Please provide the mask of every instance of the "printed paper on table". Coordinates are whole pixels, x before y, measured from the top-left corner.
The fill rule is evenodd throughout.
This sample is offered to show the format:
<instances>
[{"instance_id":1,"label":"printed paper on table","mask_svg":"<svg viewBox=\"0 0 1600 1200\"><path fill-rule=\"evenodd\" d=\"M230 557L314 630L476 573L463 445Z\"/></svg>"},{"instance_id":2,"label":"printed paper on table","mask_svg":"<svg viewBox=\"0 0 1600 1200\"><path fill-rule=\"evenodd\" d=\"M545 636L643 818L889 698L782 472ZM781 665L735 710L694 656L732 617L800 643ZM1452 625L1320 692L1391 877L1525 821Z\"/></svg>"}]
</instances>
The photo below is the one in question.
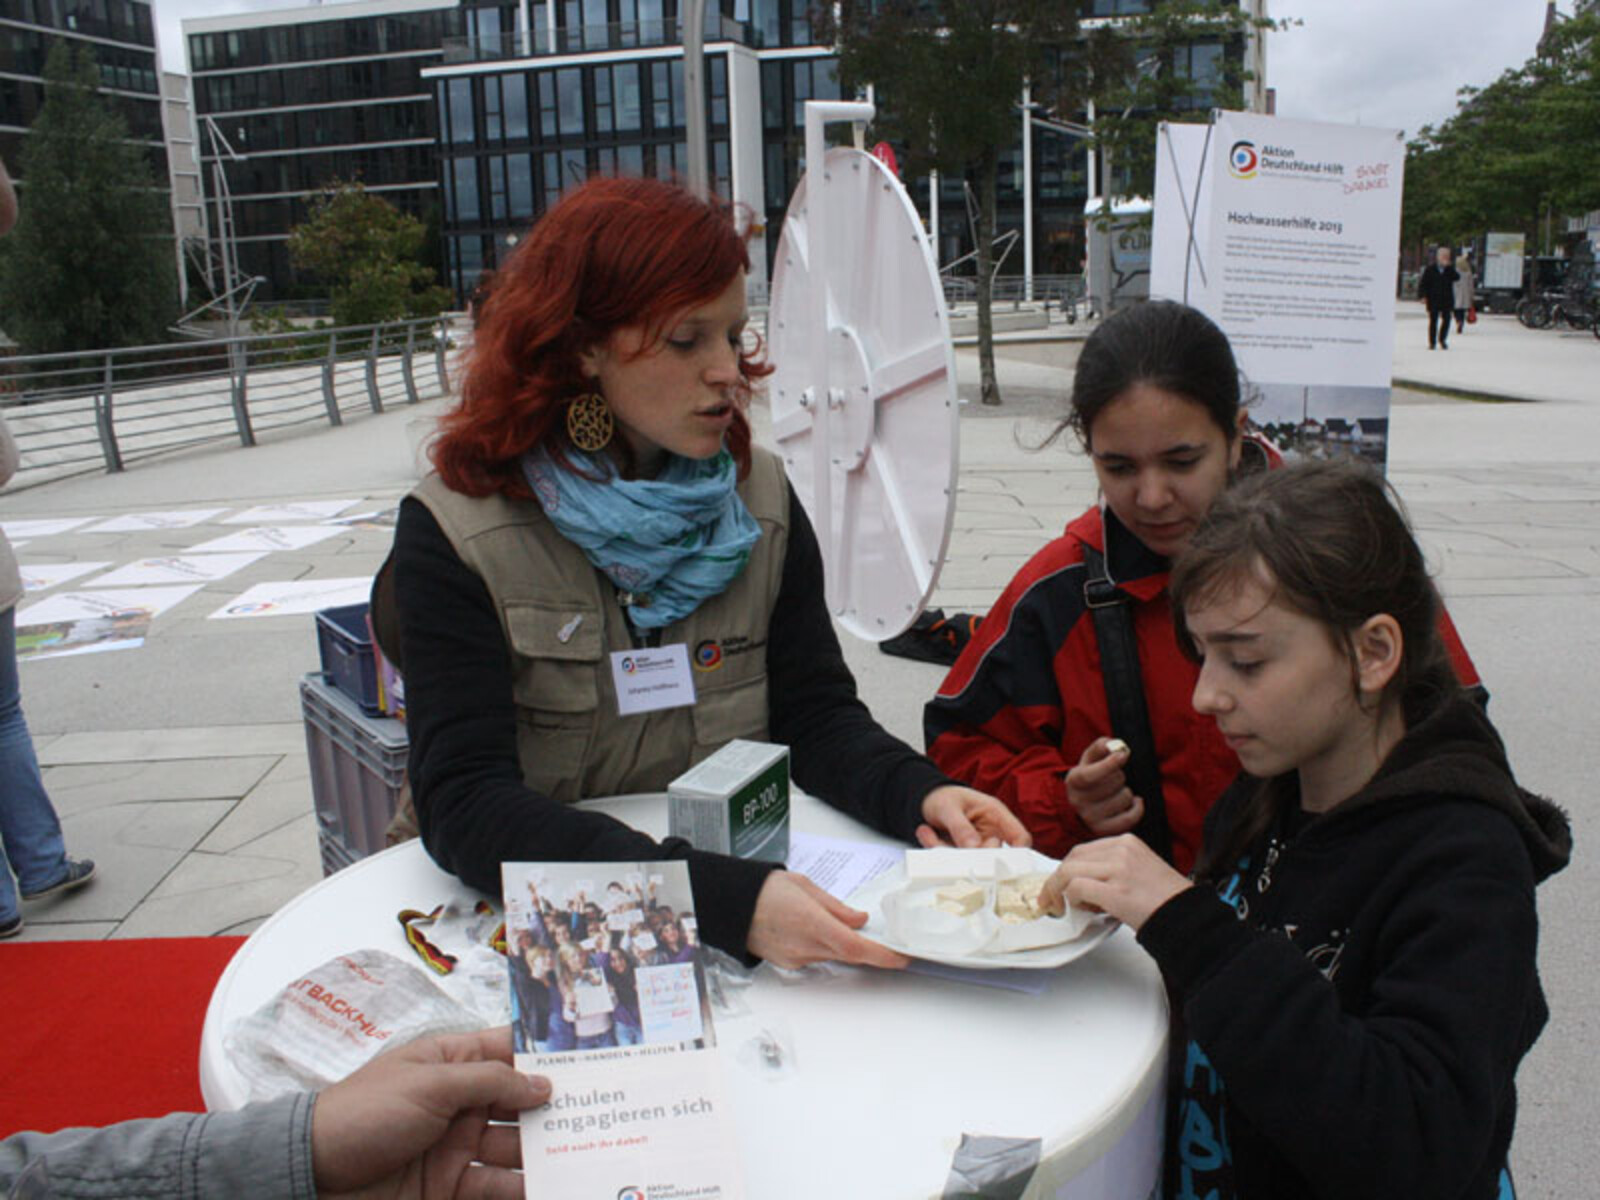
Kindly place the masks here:
<instances>
[{"instance_id":1,"label":"printed paper on table","mask_svg":"<svg viewBox=\"0 0 1600 1200\"><path fill-rule=\"evenodd\" d=\"M744 1195L736 1138L703 977L687 865L681 862L628 863L509 863L502 865L517 1069L550 1076L555 1089L548 1106L523 1114L521 1129L527 1196L584 1196L734 1200ZM608 910L635 919L623 930Z\"/></svg>"}]
</instances>

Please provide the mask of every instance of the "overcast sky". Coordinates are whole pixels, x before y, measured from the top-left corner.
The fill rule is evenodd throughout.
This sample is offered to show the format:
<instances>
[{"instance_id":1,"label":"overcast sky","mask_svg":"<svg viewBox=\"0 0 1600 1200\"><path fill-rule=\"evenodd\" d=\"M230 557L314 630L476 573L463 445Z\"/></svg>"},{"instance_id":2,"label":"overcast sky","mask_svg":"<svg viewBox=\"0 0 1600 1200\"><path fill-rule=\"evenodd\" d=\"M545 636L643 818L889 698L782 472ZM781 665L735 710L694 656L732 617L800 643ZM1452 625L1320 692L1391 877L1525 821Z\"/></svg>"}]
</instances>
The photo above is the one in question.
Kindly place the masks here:
<instances>
[{"instance_id":1,"label":"overcast sky","mask_svg":"<svg viewBox=\"0 0 1600 1200\"><path fill-rule=\"evenodd\" d=\"M1454 112L1456 90L1464 84L1483 85L1532 56L1544 22L1546 0L1268 0L1270 16L1303 19L1303 24L1268 39L1267 83L1276 89L1279 115L1396 128L1412 137L1423 124L1437 124ZM180 25L184 18L297 6L284 0L155 0L163 64L168 70L187 70ZM1559 10L1570 13L1573 0L1560 0Z\"/></svg>"}]
</instances>

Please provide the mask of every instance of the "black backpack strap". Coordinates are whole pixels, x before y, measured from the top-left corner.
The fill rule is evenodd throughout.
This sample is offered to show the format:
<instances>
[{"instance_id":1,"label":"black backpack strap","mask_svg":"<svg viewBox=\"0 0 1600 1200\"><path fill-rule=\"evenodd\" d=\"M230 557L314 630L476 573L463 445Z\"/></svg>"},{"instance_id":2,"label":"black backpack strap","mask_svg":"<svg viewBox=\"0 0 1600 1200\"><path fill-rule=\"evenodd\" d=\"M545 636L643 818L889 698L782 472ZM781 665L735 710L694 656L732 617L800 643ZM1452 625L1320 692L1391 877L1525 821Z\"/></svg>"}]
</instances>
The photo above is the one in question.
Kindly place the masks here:
<instances>
[{"instance_id":1,"label":"black backpack strap","mask_svg":"<svg viewBox=\"0 0 1600 1200\"><path fill-rule=\"evenodd\" d=\"M1086 543L1083 547L1086 569L1084 600L1093 618L1113 735L1127 743L1131 754L1124 770L1131 791L1143 800L1144 812L1134 832L1167 861L1172 862L1171 838L1166 814L1159 767L1146 702L1130 606L1132 598L1111 583L1102 553Z\"/></svg>"}]
</instances>

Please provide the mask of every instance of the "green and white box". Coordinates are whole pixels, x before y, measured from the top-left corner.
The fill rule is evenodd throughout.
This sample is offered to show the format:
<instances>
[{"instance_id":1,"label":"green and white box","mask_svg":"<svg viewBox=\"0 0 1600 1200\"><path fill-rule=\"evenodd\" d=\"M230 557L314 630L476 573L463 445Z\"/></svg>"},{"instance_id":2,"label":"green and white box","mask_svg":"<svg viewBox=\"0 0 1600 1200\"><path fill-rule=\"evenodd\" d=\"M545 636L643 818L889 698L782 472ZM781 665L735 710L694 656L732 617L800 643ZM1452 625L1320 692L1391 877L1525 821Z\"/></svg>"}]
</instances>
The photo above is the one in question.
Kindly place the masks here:
<instances>
[{"instance_id":1,"label":"green and white box","mask_svg":"<svg viewBox=\"0 0 1600 1200\"><path fill-rule=\"evenodd\" d=\"M686 839L698 849L782 864L788 860L789 844L790 778L787 746L735 739L669 784L669 835Z\"/></svg>"}]
</instances>

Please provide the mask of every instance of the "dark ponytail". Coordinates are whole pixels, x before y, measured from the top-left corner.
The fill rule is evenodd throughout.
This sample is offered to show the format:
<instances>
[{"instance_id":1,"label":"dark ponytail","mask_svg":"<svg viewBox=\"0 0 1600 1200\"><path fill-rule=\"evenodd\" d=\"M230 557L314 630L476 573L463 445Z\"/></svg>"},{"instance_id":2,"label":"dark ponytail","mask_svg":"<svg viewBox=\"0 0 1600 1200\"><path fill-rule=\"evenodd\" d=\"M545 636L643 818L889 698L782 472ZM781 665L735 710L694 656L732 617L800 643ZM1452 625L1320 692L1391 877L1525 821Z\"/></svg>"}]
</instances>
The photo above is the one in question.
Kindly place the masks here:
<instances>
[{"instance_id":1,"label":"dark ponytail","mask_svg":"<svg viewBox=\"0 0 1600 1200\"><path fill-rule=\"evenodd\" d=\"M1414 726L1460 687L1438 631L1440 599L1393 489L1373 469L1355 462L1306 462L1246 478L1219 498L1175 565L1169 588L1179 645L1189 657L1199 657L1184 614L1244 579L1264 574L1272 580L1275 600L1325 625L1343 645L1351 661L1352 687L1357 686L1353 632L1375 614L1389 614L1399 625L1404 649L1400 666L1381 699L1383 705L1399 704L1407 726ZM1196 875L1203 878L1228 869L1271 822L1280 790L1268 780L1231 835L1203 856Z\"/></svg>"}]
</instances>

